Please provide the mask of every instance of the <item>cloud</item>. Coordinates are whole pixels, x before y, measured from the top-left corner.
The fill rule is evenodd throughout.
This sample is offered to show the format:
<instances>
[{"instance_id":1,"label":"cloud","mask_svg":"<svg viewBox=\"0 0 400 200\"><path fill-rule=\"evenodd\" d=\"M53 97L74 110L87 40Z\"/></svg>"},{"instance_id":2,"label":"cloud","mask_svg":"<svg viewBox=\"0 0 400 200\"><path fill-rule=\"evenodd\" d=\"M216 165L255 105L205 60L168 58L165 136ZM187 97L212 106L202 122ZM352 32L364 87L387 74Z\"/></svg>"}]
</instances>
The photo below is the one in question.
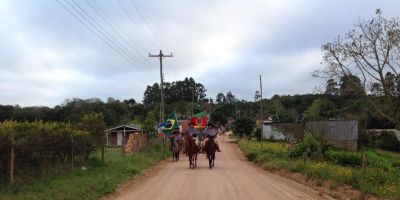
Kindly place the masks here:
<instances>
[{"instance_id":1,"label":"cloud","mask_svg":"<svg viewBox=\"0 0 400 200\"><path fill-rule=\"evenodd\" d=\"M165 80L170 82L190 76L206 86L208 96L214 98L218 92L232 91L240 98L252 100L255 92L259 88L258 76L263 75L264 95L308 93L312 92L315 86L323 85L324 80L312 79L309 74L320 66L321 56L320 45L349 30L358 18L367 19L373 16L375 8L381 8L386 16L391 17L400 14L400 2L395 0L375 1L368 0L346 1L270 1L258 0L248 1L234 0L212 1L192 1L178 0L173 3L159 0L149 1L134 1L141 13L136 12L131 0L120 0L122 7L129 11L130 18L116 1L88 1L102 9L102 17L85 1L76 1L102 28L103 33L113 35L104 39L113 44L117 39L123 50L118 53L97 37L55 1L17 1L5 0L0 2L0 77L0 104L41 105L53 106L61 103L64 99L76 97L83 98L99 97L104 100L108 97L123 99L132 97L140 101L146 86L159 81L159 61L155 58L149 58L148 53L156 54L161 48L165 54L172 52L175 58L165 58L164 63ZM69 0L59 0L65 5L75 5ZM107 18L112 26L102 19ZM127 61L125 57L131 57L131 62Z\"/></svg>"}]
</instances>

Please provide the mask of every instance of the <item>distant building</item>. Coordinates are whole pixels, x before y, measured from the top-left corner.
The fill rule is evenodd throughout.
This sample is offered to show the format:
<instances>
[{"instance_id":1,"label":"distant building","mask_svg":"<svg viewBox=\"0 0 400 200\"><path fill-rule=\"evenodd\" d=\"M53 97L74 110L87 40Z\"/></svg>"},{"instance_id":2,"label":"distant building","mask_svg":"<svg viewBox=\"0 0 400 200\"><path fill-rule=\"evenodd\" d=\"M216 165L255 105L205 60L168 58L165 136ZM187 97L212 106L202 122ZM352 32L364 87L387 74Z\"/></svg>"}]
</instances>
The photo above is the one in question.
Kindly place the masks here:
<instances>
[{"instance_id":1,"label":"distant building","mask_svg":"<svg viewBox=\"0 0 400 200\"><path fill-rule=\"evenodd\" d=\"M125 137L125 141L128 141L130 135L133 134L143 134L143 131L140 126L132 124L128 124L130 125L122 125L109 129L105 131L107 135L107 146L114 147L121 146L123 141L124 136Z\"/></svg>"}]
</instances>

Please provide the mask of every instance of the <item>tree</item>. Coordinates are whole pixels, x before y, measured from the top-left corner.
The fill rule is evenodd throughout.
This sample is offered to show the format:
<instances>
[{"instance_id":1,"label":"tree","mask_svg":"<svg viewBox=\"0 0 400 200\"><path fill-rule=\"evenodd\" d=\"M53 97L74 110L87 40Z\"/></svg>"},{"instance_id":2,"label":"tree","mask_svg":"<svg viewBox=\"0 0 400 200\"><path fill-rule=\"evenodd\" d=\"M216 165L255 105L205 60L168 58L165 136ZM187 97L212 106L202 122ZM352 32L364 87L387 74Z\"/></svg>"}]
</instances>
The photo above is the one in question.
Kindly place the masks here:
<instances>
[{"instance_id":1,"label":"tree","mask_svg":"<svg viewBox=\"0 0 400 200\"><path fill-rule=\"evenodd\" d=\"M225 125L227 123L227 119L226 118L225 113L222 112L218 110L215 111L210 114L210 117L211 121L219 125Z\"/></svg>"},{"instance_id":2,"label":"tree","mask_svg":"<svg viewBox=\"0 0 400 200\"><path fill-rule=\"evenodd\" d=\"M304 120L307 121L315 121L326 120L330 117L332 117L332 112L335 109L333 104L327 100L325 99L316 99L309 108L305 111L304 116Z\"/></svg>"},{"instance_id":3,"label":"tree","mask_svg":"<svg viewBox=\"0 0 400 200\"><path fill-rule=\"evenodd\" d=\"M142 124L142 127L143 131L149 135L155 136L154 135L154 134L156 131L157 122L156 121L154 118L154 114L153 112L149 112L146 117Z\"/></svg>"},{"instance_id":4,"label":"tree","mask_svg":"<svg viewBox=\"0 0 400 200\"><path fill-rule=\"evenodd\" d=\"M381 85L379 85L381 84L376 82L372 84L370 90L370 91L372 94L373 95L379 97L377 96L382 96L383 94L383 90Z\"/></svg>"},{"instance_id":5,"label":"tree","mask_svg":"<svg viewBox=\"0 0 400 200\"><path fill-rule=\"evenodd\" d=\"M216 97L216 101L219 105L220 104L226 103L226 98L224 94L222 93L218 93Z\"/></svg>"},{"instance_id":6,"label":"tree","mask_svg":"<svg viewBox=\"0 0 400 200\"><path fill-rule=\"evenodd\" d=\"M196 83L194 79L190 77L191 78L186 78L182 81L176 81L171 83L167 82L164 83L164 92L165 102L169 104L180 101L192 102L192 97L195 102L202 101L206 96L206 90L204 86L200 83ZM143 103L147 105L151 104L155 104L160 102L160 88L158 84L154 82L153 86L147 86L146 91L145 89Z\"/></svg>"},{"instance_id":7,"label":"tree","mask_svg":"<svg viewBox=\"0 0 400 200\"><path fill-rule=\"evenodd\" d=\"M261 100L261 95L259 91L257 90L255 93L255 94L254 98L256 103L258 101Z\"/></svg>"},{"instance_id":8,"label":"tree","mask_svg":"<svg viewBox=\"0 0 400 200\"><path fill-rule=\"evenodd\" d=\"M134 106L136 103L135 99L131 98L132 99L125 99L123 102L127 105L129 106L127 107L131 107L130 108Z\"/></svg>"},{"instance_id":9,"label":"tree","mask_svg":"<svg viewBox=\"0 0 400 200\"><path fill-rule=\"evenodd\" d=\"M325 94L328 95L338 95L339 93L339 89L336 87L338 86L337 82L333 79L328 79L326 86Z\"/></svg>"},{"instance_id":10,"label":"tree","mask_svg":"<svg viewBox=\"0 0 400 200\"><path fill-rule=\"evenodd\" d=\"M90 146L87 151L85 156L85 160L87 160L91 151L97 147L101 147L101 156L103 161L104 159L105 139L105 135L104 130L105 132L106 126L104 121L104 117L102 113L92 113L90 114L86 114L82 117L80 127L83 131L86 131L90 133L91 142L87 144L86 145Z\"/></svg>"},{"instance_id":11,"label":"tree","mask_svg":"<svg viewBox=\"0 0 400 200\"><path fill-rule=\"evenodd\" d=\"M227 95L226 93L226 101L228 104L235 103L237 100L235 96L231 91L228 91Z\"/></svg>"},{"instance_id":12,"label":"tree","mask_svg":"<svg viewBox=\"0 0 400 200\"><path fill-rule=\"evenodd\" d=\"M361 98L365 99L372 107L376 111L382 116L394 123L400 129L400 103L399 92L395 96L391 95L390 87L386 82L385 73L389 72L398 78L400 70L400 18L385 19L381 15L381 11L377 9L376 16L369 20L360 20L351 31L350 31L343 37L338 37L332 42L322 45L322 50L324 51L323 62L326 66L323 71L316 71L315 75L322 76L321 73L331 78L338 79L342 77L349 77L356 76L360 79L361 87L358 82L351 78L347 81L352 85L353 89L359 93ZM368 95L367 83L371 84L376 82L382 86L384 103L375 100L374 96Z\"/></svg>"},{"instance_id":13,"label":"tree","mask_svg":"<svg viewBox=\"0 0 400 200\"><path fill-rule=\"evenodd\" d=\"M252 119L247 117L242 117L244 118L237 119L237 120L234 125L234 129L235 133L239 135L241 137L244 135L249 136L253 131L255 127L255 123Z\"/></svg>"},{"instance_id":14,"label":"tree","mask_svg":"<svg viewBox=\"0 0 400 200\"><path fill-rule=\"evenodd\" d=\"M362 86L360 78L356 77L358 76L350 75L346 75L340 78L340 87L339 91L340 95L347 97L360 97L363 86Z\"/></svg>"}]
</instances>

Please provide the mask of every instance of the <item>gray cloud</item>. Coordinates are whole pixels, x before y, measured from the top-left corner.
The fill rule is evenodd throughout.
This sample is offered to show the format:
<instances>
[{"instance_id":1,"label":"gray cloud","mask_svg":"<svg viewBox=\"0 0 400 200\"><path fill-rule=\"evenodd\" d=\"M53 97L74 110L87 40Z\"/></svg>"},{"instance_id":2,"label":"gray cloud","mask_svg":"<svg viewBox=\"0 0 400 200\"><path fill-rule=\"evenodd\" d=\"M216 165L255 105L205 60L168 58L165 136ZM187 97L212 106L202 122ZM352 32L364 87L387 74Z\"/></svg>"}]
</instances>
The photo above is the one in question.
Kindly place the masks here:
<instances>
[{"instance_id":1,"label":"gray cloud","mask_svg":"<svg viewBox=\"0 0 400 200\"><path fill-rule=\"evenodd\" d=\"M158 59L147 57L149 52L156 53L162 48L166 53L173 52L175 59L166 58L164 63L166 81L172 81L191 76L205 85L209 97L215 98L217 93L231 91L241 98L252 100L258 87L258 75L263 75L264 93L267 98L275 94L297 94L313 92L314 87L323 85L324 80L312 79L309 74L315 69L320 68L321 54L320 45L349 30L358 18L367 19L373 16L375 8L382 8L385 17L393 17L400 13L400 2L395 0L375 1L370 0L340 1L268 1L256 0L243 2L239 0L208 1L134 1L146 20L132 7L131 0L119 0L129 13L131 18L123 11L116 1L88 1L96 2L109 18L112 24L126 40L122 39L84 0L74 0L83 8L103 27L109 32L135 57L133 65L99 39L55 1L0 0L0 66L0 104L41 105L57 105L67 98L77 97L82 98L98 97L105 99L110 96L116 98L134 98L140 101L146 86L158 81ZM59 0L66 5L66 1Z\"/></svg>"}]
</instances>

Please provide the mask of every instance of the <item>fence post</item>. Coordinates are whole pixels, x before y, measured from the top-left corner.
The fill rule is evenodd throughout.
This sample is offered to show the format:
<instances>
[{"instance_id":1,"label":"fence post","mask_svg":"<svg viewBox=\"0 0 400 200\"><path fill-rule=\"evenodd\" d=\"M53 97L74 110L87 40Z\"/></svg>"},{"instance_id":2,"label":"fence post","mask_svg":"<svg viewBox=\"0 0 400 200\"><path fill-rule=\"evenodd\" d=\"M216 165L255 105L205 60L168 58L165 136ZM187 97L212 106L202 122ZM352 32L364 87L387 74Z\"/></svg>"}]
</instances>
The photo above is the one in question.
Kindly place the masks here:
<instances>
[{"instance_id":1,"label":"fence post","mask_svg":"<svg viewBox=\"0 0 400 200\"><path fill-rule=\"evenodd\" d=\"M74 139L72 133L71 136L71 166L73 169L74 165L74 148L73 150L74 144Z\"/></svg>"},{"instance_id":2,"label":"fence post","mask_svg":"<svg viewBox=\"0 0 400 200\"><path fill-rule=\"evenodd\" d=\"M366 153L366 152L363 153L362 166L363 172L364 178L366 174L367 160L368 159Z\"/></svg>"},{"instance_id":3,"label":"fence post","mask_svg":"<svg viewBox=\"0 0 400 200\"><path fill-rule=\"evenodd\" d=\"M122 157L125 157L125 135L123 135L122 140L121 149L121 153Z\"/></svg>"},{"instance_id":4,"label":"fence post","mask_svg":"<svg viewBox=\"0 0 400 200\"><path fill-rule=\"evenodd\" d=\"M102 138L101 143L101 159L104 163L105 146L105 141L106 135L104 135L100 138Z\"/></svg>"},{"instance_id":5,"label":"fence post","mask_svg":"<svg viewBox=\"0 0 400 200\"><path fill-rule=\"evenodd\" d=\"M13 183L14 181L14 132L12 132L11 137L11 152L10 167L10 183Z\"/></svg>"}]
</instances>

